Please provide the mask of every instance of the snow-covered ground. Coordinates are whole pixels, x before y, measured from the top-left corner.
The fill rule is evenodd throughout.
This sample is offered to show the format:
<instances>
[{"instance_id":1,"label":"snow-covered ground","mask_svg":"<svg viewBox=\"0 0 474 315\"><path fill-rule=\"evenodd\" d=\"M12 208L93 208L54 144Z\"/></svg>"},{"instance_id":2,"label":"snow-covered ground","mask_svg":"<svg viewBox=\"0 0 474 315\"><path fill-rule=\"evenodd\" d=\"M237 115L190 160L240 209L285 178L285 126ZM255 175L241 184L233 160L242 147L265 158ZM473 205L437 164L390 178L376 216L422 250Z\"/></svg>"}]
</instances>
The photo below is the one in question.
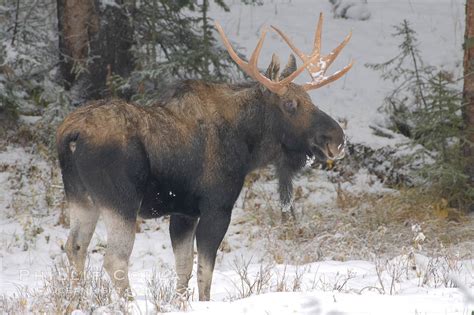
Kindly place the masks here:
<instances>
[{"instance_id":1,"label":"snow-covered ground","mask_svg":"<svg viewBox=\"0 0 474 315\"><path fill-rule=\"evenodd\" d=\"M276 182L267 170L255 183L245 187L237 203L230 229L218 254L210 302L198 302L195 276L190 283L195 292L187 312L198 314L469 314L474 311L474 301L468 299L474 287L474 239L462 239L437 255L423 251L424 242L443 237L422 230L429 223L407 219L407 229L395 232L387 230L382 209L365 209L366 213L373 213L375 229L354 231L353 242L348 236L362 220L357 218L358 210L343 208L339 190L361 197L397 193L383 187L373 176L361 171L348 182L336 182L324 170L308 170L295 181L299 188L297 204L299 216L321 222L321 227L309 224L298 227L296 235L282 235L275 195ZM364 21L353 19L334 19L329 1L303 0L267 0L263 6L244 6L240 0L227 1L231 9L230 14L213 7L210 15L221 23L228 37L248 54L253 50L262 28L274 24L286 32L300 49L310 51L317 18L322 10L325 14L322 49L327 54L352 30L353 37L329 72L339 69L354 58L355 65L345 77L334 83L311 93L314 102L333 117L347 119L347 134L353 143L363 143L374 148L394 145L404 140L401 136L390 139L374 135L370 125L383 122L384 116L378 110L391 84L381 80L380 75L363 64L386 61L397 54L397 40L392 37L393 26L407 19L418 34L421 43L419 48L426 63L451 71L458 77L462 71L462 44L464 32L464 0L368 0L369 19ZM42 157L40 148L7 147L0 154L0 294L13 295L20 287L41 288L51 267L65 256L62 248L69 230L58 224L61 205L61 183L56 165ZM129 306L137 313L153 313L146 282L156 270L167 270L174 265L166 218L145 221L137 235L130 263L131 282L137 298ZM290 51L274 32L269 32L260 59L260 67L265 68L274 52L278 54L283 63ZM90 267L101 266L106 236L104 227L100 221L89 249ZM242 299L245 288L238 273L248 263L249 281L261 278L263 273L269 277L256 294ZM399 248L391 256L388 249L379 254L377 243L382 248ZM473 218L461 227L474 229ZM324 221L332 219L335 225L323 227ZM461 229L460 224L444 227L451 230ZM301 76L297 82L309 81L309 76ZM389 233L395 234L394 238L384 238Z\"/></svg>"}]
</instances>

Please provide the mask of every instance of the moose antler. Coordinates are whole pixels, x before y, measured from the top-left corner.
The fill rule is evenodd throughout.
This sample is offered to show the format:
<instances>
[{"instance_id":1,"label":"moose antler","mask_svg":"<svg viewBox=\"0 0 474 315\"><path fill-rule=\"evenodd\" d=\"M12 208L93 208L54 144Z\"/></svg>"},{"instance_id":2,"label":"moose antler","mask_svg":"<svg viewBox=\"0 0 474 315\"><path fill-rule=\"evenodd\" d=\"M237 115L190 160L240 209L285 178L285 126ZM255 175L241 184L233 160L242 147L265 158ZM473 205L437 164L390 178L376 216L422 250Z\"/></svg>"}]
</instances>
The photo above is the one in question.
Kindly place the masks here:
<instances>
[{"instance_id":1,"label":"moose antler","mask_svg":"<svg viewBox=\"0 0 474 315\"><path fill-rule=\"evenodd\" d=\"M348 72L353 64L353 60L346 66L343 69L336 72L332 75L328 77L324 76L326 71L349 41L351 37L352 33L349 33L343 41L329 54L325 56L321 56L321 38L323 18L323 14L321 12L320 14L315 34L313 48L310 55L306 55L294 45L288 37L280 30L276 26L271 26L283 39L295 53L299 56L302 61L306 64L308 60L313 60L316 58L317 63L311 62L308 64L307 69L312 78L312 82L308 82L302 86L306 90L316 89L334 81L338 79Z\"/></svg>"},{"instance_id":2,"label":"moose antler","mask_svg":"<svg viewBox=\"0 0 474 315\"><path fill-rule=\"evenodd\" d=\"M304 60L304 64L291 74L280 81L273 81L261 74L258 68L258 60L265 36L266 36L266 30L263 31L258 42L258 43L251 56L248 63L241 59L233 49L220 24L216 21L215 25L223 41L223 43L231 57L245 73L268 88L271 91L279 95L282 95L286 93L288 86L297 76L318 59L318 56L312 56Z\"/></svg>"}]
</instances>

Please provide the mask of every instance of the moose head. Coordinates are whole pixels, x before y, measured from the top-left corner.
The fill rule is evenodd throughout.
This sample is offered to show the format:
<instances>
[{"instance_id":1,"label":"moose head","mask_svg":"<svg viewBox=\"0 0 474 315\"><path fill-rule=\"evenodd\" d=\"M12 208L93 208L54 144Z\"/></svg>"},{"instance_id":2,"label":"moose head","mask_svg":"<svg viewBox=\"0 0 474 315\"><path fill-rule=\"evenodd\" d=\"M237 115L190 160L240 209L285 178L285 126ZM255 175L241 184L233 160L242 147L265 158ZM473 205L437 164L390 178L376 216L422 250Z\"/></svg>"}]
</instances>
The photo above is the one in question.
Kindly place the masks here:
<instances>
[{"instance_id":1,"label":"moose head","mask_svg":"<svg viewBox=\"0 0 474 315\"><path fill-rule=\"evenodd\" d=\"M216 22L216 27L230 56L246 74L260 83L264 94L266 102L280 109L282 115L280 119L281 143L285 151L293 155L303 155L307 158L315 157L320 160L331 160L344 158L345 135L338 123L314 105L307 91L319 88L338 79L348 72L353 65L352 61L341 70L329 76L324 74L351 38L351 33L330 53L325 56L321 56L321 40L323 17L321 12L315 34L313 48L310 54L306 55L293 44L289 38L281 30L274 26L271 28L276 31L303 62L303 65L297 68L295 57L291 54L284 70L280 73L280 63L278 57L274 54L265 76L258 70L258 60L266 34L266 30L264 30L248 62L241 59L233 49L220 24ZM306 69L313 80L300 86L292 82Z\"/></svg>"}]
</instances>

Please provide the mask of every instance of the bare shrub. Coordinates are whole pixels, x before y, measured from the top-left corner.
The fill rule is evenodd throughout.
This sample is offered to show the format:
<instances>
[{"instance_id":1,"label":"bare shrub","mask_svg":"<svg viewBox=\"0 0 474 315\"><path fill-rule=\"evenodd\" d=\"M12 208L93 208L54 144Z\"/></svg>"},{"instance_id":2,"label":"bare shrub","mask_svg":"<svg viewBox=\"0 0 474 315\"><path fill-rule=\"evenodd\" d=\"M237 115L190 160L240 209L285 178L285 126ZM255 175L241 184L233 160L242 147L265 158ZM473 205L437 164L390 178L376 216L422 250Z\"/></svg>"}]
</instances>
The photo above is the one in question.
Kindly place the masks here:
<instances>
[{"instance_id":1,"label":"bare shrub","mask_svg":"<svg viewBox=\"0 0 474 315\"><path fill-rule=\"evenodd\" d=\"M455 288L459 287L458 283L455 280L458 275L461 274L462 266L460 262L459 256L455 255L451 253L447 253L446 255L442 257L443 263L441 266L441 279L444 287L449 288Z\"/></svg>"},{"instance_id":2,"label":"bare shrub","mask_svg":"<svg viewBox=\"0 0 474 315\"><path fill-rule=\"evenodd\" d=\"M297 265L293 276L291 278L287 273L287 265L285 265L282 273L276 271L276 283L273 290L277 292L298 292L302 290L302 286L303 276L309 271L309 267L306 266L302 268Z\"/></svg>"},{"instance_id":3,"label":"bare shrub","mask_svg":"<svg viewBox=\"0 0 474 315\"><path fill-rule=\"evenodd\" d=\"M121 312L123 315L129 313L129 300L117 297L112 285L102 269L94 271L88 266L82 277L78 277L73 270L63 259L54 264L49 274L43 276L44 281L43 286L38 289L30 290L26 287L19 287L16 294L12 296L8 296L4 295L0 297L0 313L13 314L25 314L29 313L56 314L70 313L75 310L80 310L89 313L99 309L105 312Z\"/></svg>"},{"instance_id":4,"label":"bare shrub","mask_svg":"<svg viewBox=\"0 0 474 315\"><path fill-rule=\"evenodd\" d=\"M65 310L70 311L77 309L83 309L87 306L84 303L86 299L85 285L87 276L80 279L72 268L62 260L53 266L50 275L45 276L43 287L39 290L34 292L33 296L37 298L32 300L33 307L47 313L48 312L60 313Z\"/></svg>"},{"instance_id":5,"label":"bare shrub","mask_svg":"<svg viewBox=\"0 0 474 315\"><path fill-rule=\"evenodd\" d=\"M337 272L334 277L328 278L325 276L320 277L318 282L313 282L314 288L319 289L323 291L331 291L346 292L346 286L349 280L356 278L356 274L353 270L348 270L344 273Z\"/></svg>"},{"instance_id":6,"label":"bare shrub","mask_svg":"<svg viewBox=\"0 0 474 315\"><path fill-rule=\"evenodd\" d=\"M437 257L429 258L426 264L418 262L413 258L416 271L419 278L419 286L431 286L435 288L443 287L448 288L454 288L458 287L456 282L453 279L461 274L462 268L459 257L449 252L447 252Z\"/></svg>"},{"instance_id":7,"label":"bare shrub","mask_svg":"<svg viewBox=\"0 0 474 315\"><path fill-rule=\"evenodd\" d=\"M35 310L41 310L47 313L51 312L58 313L64 312L64 310L71 311L77 309L89 311L93 311L98 308L106 306L113 309L123 309L127 306L113 298L115 292L103 269L94 270L89 266L87 266L83 276L79 277L72 267L62 259L53 266L49 275L45 277L43 287L33 293L32 306Z\"/></svg>"},{"instance_id":8,"label":"bare shrub","mask_svg":"<svg viewBox=\"0 0 474 315\"><path fill-rule=\"evenodd\" d=\"M252 259L246 260L242 257L240 259L236 258L233 261L232 267L238 276L238 280L232 282L233 286L237 291L237 295L228 294L230 300L240 299L248 297L252 295L256 295L268 292L271 290L271 279L273 274L272 270L274 266L273 264L261 264L258 272L254 276L249 273L249 267L251 263Z\"/></svg>"},{"instance_id":9,"label":"bare shrub","mask_svg":"<svg viewBox=\"0 0 474 315\"><path fill-rule=\"evenodd\" d=\"M185 292L181 294L176 292L176 275L172 269L167 269L158 273L155 269L151 278L146 281L147 284L148 294L155 309L155 311L161 313L175 311L186 311L190 308L189 299L193 294L193 292Z\"/></svg>"},{"instance_id":10,"label":"bare shrub","mask_svg":"<svg viewBox=\"0 0 474 315\"><path fill-rule=\"evenodd\" d=\"M276 277L276 284L275 288L277 292L286 292L287 290L287 280L288 282L287 273L287 265L285 264L284 268L282 273L277 272Z\"/></svg>"},{"instance_id":11,"label":"bare shrub","mask_svg":"<svg viewBox=\"0 0 474 315\"><path fill-rule=\"evenodd\" d=\"M383 273L385 269L385 266L383 260L379 258L376 258L375 263L375 268L377 276L378 283L380 287L380 291L383 295L386 292L384 283L383 278Z\"/></svg>"},{"instance_id":12,"label":"bare shrub","mask_svg":"<svg viewBox=\"0 0 474 315\"><path fill-rule=\"evenodd\" d=\"M8 296L4 294L0 296L0 314L28 314L28 301L29 293L26 288L17 288L17 293L13 294L12 296Z\"/></svg>"},{"instance_id":13,"label":"bare shrub","mask_svg":"<svg viewBox=\"0 0 474 315\"><path fill-rule=\"evenodd\" d=\"M407 272L408 268L408 262L406 256L400 256L402 257L397 257L391 260L386 259L382 259L378 256L375 260L375 268L377 276L378 283L380 287L379 290L382 294L388 294L392 295L397 294L397 284L401 282L401 278L404 272Z\"/></svg>"}]
</instances>

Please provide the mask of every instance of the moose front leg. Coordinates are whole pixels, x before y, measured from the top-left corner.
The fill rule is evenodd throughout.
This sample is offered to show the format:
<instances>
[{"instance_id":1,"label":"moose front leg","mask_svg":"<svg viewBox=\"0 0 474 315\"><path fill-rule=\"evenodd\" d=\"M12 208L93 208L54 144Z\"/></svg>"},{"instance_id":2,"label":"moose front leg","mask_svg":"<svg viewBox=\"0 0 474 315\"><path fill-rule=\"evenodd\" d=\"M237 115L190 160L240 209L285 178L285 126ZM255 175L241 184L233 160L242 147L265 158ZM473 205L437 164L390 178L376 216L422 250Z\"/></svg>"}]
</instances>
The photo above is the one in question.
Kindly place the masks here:
<instances>
[{"instance_id":1,"label":"moose front leg","mask_svg":"<svg viewBox=\"0 0 474 315\"><path fill-rule=\"evenodd\" d=\"M177 276L178 276L177 289L178 294L182 294L185 293L188 287L188 283L192 273L194 250L194 241L195 231L198 220L199 219L177 215L172 215L170 219L170 228L169 226L171 240L175 259L175 265Z\"/></svg>"},{"instance_id":2,"label":"moose front leg","mask_svg":"<svg viewBox=\"0 0 474 315\"><path fill-rule=\"evenodd\" d=\"M202 301L208 301L210 298L210 293L212 278L217 251L221 243L228 228L231 218L231 207L226 209L221 209L202 213L202 214L197 227L196 236L198 255L198 277L199 300Z\"/></svg>"}]
</instances>

